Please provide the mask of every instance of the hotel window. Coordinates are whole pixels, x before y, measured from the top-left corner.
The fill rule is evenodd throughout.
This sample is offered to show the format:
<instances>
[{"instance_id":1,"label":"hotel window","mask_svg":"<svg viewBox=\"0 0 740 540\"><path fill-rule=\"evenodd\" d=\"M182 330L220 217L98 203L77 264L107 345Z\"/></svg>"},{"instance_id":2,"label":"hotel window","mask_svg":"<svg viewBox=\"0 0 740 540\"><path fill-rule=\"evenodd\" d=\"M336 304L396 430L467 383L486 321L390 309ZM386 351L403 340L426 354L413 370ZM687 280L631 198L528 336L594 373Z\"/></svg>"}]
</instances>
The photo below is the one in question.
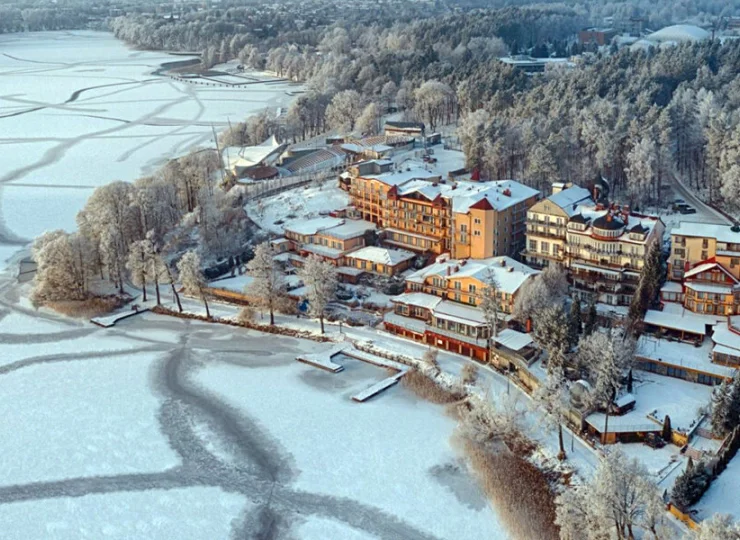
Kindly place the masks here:
<instances>
[{"instance_id":1,"label":"hotel window","mask_svg":"<svg viewBox=\"0 0 740 540\"><path fill-rule=\"evenodd\" d=\"M454 300L458 302L462 301L461 300L461 295L459 293L455 293L454 296Z\"/></svg>"},{"instance_id":2,"label":"hotel window","mask_svg":"<svg viewBox=\"0 0 740 540\"><path fill-rule=\"evenodd\" d=\"M529 251L536 252L537 250L537 241L535 240L530 240L529 243Z\"/></svg>"},{"instance_id":3,"label":"hotel window","mask_svg":"<svg viewBox=\"0 0 740 540\"><path fill-rule=\"evenodd\" d=\"M708 249L708 239L704 238L702 242L702 248L706 249L707 247Z\"/></svg>"},{"instance_id":4,"label":"hotel window","mask_svg":"<svg viewBox=\"0 0 740 540\"><path fill-rule=\"evenodd\" d=\"M474 284L470 284L468 287L469 292L474 293L476 293L476 286Z\"/></svg>"},{"instance_id":5,"label":"hotel window","mask_svg":"<svg viewBox=\"0 0 740 540\"><path fill-rule=\"evenodd\" d=\"M475 218L474 221L475 224L481 224L481 219L479 218Z\"/></svg>"},{"instance_id":6,"label":"hotel window","mask_svg":"<svg viewBox=\"0 0 740 540\"><path fill-rule=\"evenodd\" d=\"M480 230L476 230L473 232L474 236L481 236L481 232Z\"/></svg>"},{"instance_id":7,"label":"hotel window","mask_svg":"<svg viewBox=\"0 0 740 540\"><path fill-rule=\"evenodd\" d=\"M457 290L461 290L461 282L458 281L454 283L454 288Z\"/></svg>"},{"instance_id":8,"label":"hotel window","mask_svg":"<svg viewBox=\"0 0 740 540\"><path fill-rule=\"evenodd\" d=\"M549 243L547 242L541 242L541 252L547 254L549 254Z\"/></svg>"},{"instance_id":9,"label":"hotel window","mask_svg":"<svg viewBox=\"0 0 740 540\"><path fill-rule=\"evenodd\" d=\"M706 260L708 257L708 252L706 251L702 251L701 254L701 258L702 260Z\"/></svg>"},{"instance_id":10,"label":"hotel window","mask_svg":"<svg viewBox=\"0 0 740 540\"><path fill-rule=\"evenodd\" d=\"M467 225L465 224L461 224L460 229L460 230L462 233L466 233L467 231Z\"/></svg>"}]
</instances>

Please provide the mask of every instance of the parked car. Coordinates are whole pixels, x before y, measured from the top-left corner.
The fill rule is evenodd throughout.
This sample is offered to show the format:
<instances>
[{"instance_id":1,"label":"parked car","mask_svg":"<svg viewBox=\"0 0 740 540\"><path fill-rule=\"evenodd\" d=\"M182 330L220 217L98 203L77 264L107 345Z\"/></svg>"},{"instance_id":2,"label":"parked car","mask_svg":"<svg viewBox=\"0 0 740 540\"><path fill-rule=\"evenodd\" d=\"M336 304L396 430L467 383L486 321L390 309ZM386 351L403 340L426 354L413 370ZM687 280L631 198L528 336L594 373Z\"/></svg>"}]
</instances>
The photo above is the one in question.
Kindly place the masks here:
<instances>
[{"instance_id":1,"label":"parked car","mask_svg":"<svg viewBox=\"0 0 740 540\"><path fill-rule=\"evenodd\" d=\"M680 213L685 215L690 214L696 214L697 212L698 211L694 208L690 206L685 206L679 210Z\"/></svg>"}]
</instances>

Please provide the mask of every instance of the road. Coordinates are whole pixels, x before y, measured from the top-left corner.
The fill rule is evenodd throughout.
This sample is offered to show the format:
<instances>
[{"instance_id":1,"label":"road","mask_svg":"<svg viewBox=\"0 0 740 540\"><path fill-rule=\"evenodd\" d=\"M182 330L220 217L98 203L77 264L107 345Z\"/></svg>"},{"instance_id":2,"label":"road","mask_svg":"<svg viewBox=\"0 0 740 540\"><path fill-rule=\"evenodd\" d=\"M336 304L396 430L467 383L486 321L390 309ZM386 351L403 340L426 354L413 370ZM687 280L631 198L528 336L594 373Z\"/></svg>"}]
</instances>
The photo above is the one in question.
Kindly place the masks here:
<instances>
[{"instance_id":1,"label":"road","mask_svg":"<svg viewBox=\"0 0 740 540\"><path fill-rule=\"evenodd\" d=\"M710 223L723 224L727 225L732 224L730 220L721 213L702 201L679 179L677 175L671 175L671 184L676 198L681 198L698 210L697 213L686 215L686 221L700 221Z\"/></svg>"}]
</instances>

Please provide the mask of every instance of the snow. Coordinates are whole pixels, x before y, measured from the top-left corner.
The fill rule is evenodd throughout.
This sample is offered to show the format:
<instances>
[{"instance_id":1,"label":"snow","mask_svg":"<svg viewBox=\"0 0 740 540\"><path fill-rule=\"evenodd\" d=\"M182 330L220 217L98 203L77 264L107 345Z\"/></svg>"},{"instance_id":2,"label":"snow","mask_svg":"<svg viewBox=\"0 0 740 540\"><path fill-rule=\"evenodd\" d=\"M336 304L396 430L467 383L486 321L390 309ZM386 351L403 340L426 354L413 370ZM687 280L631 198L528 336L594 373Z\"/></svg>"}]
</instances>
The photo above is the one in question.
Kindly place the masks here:
<instances>
[{"instance_id":1,"label":"snow","mask_svg":"<svg viewBox=\"0 0 740 540\"><path fill-rule=\"evenodd\" d=\"M671 281L667 281L661 288L661 292L672 293L681 293L683 290L681 283Z\"/></svg>"},{"instance_id":2,"label":"snow","mask_svg":"<svg viewBox=\"0 0 740 540\"><path fill-rule=\"evenodd\" d=\"M380 540L380 537L357 530L335 521L327 519L322 519L312 518L297 528L297 537L303 540L326 540L331 539L354 540Z\"/></svg>"},{"instance_id":3,"label":"snow","mask_svg":"<svg viewBox=\"0 0 740 540\"><path fill-rule=\"evenodd\" d=\"M699 502L695 507L700 512L703 517L708 517L715 513L730 514L735 521L740 520L740 498L737 496L740 485L740 458L736 455L728 464L726 469L714 480L707 491L702 497Z\"/></svg>"},{"instance_id":4,"label":"snow","mask_svg":"<svg viewBox=\"0 0 740 540\"><path fill-rule=\"evenodd\" d=\"M93 333L99 351L83 356L81 352L61 361L35 364L3 374L0 378L0 406L4 411L4 429L13 435L0 439L0 466L3 471L3 485L43 480L47 481L67 478L157 471L176 466L179 460L158 428L157 415L162 402L148 389L149 372L161 358L157 354L136 352L114 355L100 349L104 331ZM41 351L26 344L24 357L37 357Z\"/></svg>"},{"instance_id":5,"label":"snow","mask_svg":"<svg viewBox=\"0 0 740 540\"><path fill-rule=\"evenodd\" d=\"M406 250L385 248L373 246L367 246L351 253L347 255L347 258L364 260L379 264L394 266L413 258L416 256L414 253Z\"/></svg>"},{"instance_id":6,"label":"snow","mask_svg":"<svg viewBox=\"0 0 740 540\"><path fill-rule=\"evenodd\" d=\"M518 351L533 343L532 337L528 334L519 332L512 329L507 328L500 331L498 335L496 336L495 341L501 345L515 351Z\"/></svg>"},{"instance_id":7,"label":"snow","mask_svg":"<svg viewBox=\"0 0 740 540\"><path fill-rule=\"evenodd\" d=\"M485 319L483 311L473 306L467 305L445 300L444 300L433 308L433 313L435 317L468 325L481 325L485 324Z\"/></svg>"},{"instance_id":8,"label":"snow","mask_svg":"<svg viewBox=\"0 0 740 540\"><path fill-rule=\"evenodd\" d=\"M150 540L197 540L205 538L228 538L233 520L244 511L246 500L241 496L225 492L217 488L197 487L196 488L98 494L79 497L65 497L0 505L0 519L5 525L2 536L6 540L21 540L47 538L58 540L100 539L127 540L134 538L146 538ZM249 508L255 507L250 503Z\"/></svg>"},{"instance_id":9,"label":"snow","mask_svg":"<svg viewBox=\"0 0 740 540\"><path fill-rule=\"evenodd\" d=\"M712 344L711 340L705 340L699 348L689 344L663 339L659 339L643 334L638 340L636 355L642 357L663 362L667 365L691 369L720 376L731 377L736 369L713 363L711 359Z\"/></svg>"},{"instance_id":10,"label":"snow","mask_svg":"<svg viewBox=\"0 0 740 540\"><path fill-rule=\"evenodd\" d=\"M425 293L411 292L409 293L404 293L392 298L393 302L419 307L426 309L433 309L443 300L439 297Z\"/></svg>"},{"instance_id":11,"label":"snow","mask_svg":"<svg viewBox=\"0 0 740 540\"><path fill-rule=\"evenodd\" d=\"M441 177L439 173L432 173L419 166L409 167L409 170L401 170L383 173L375 175L371 174L362 176L365 178L375 179L389 186L400 186L414 180L422 179L423 180L430 180L438 179Z\"/></svg>"},{"instance_id":12,"label":"snow","mask_svg":"<svg viewBox=\"0 0 740 540\"><path fill-rule=\"evenodd\" d=\"M239 293L243 293L246 287L253 282L253 278L246 274L219 279L209 283L209 286L213 288L222 289Z\"/></svg>"},{"instance_id":13,"label":"snow","mask_svg":"<svg viewBox=\"0 0 740 540\"><path fill-rule=\"evenodd\" d=\"M262 210L260 214L258 202L251 202L245 207L250 218L261 228L272 233L283 234L285 225L290 227L308 219L316 217L321 213L348 207L350 202L348 194L335 185L335 182L331 181L323 185L294 189L261 200ZM279 221L285 222L279 225Z\"/></svg>"},{"instance_id":14,"label":"snow","mask_svg":"<svg viewBox=\"0 0 740 540\"><path fill-rule=\"evenodd\" d=\"M731 351L736 356L740 355L740 334L736 333L729 329L727 323L723 323L715 326L712 336L712 341L717 344L723 346Z\"/></svg>"},{"instance_id":15,"label":"snow","mask_svg":"<svg viewBox=\"0 0 740 540\"><path fill-rule=\"evenodd\" d=\"M211 144L212 128L223 129L229 120L239 120L267 106L287 105L293 98L286 93L293 86L287 83L257 84L239 87L214 89L176 81L152 74L162 63L184 58L161 52L139 51L128 48L109 33L84 31L7 34L0 36L0 47L7 56L0 55L0 108L21 114L0 119L2 159L0 179L3 185L0 203L0 231L28 240L46 230L61 228L72 230L76 229L75 217L95 187L117 180L131 181L152 172L168 159L186 153L191 147Z\"/></svg>"},{"instance_id":16,"label":"snow","mask_svg":"<svg viewBox=\"0 0 740 540\"><path fill-rule=\"evenodd\" d=\"M454 212L467 213L472 206L485 199L492 208L497 211L502 211L508 208L519 204L539 194L539 191L512 180L500 180L485 182L459 182L456 190L445 193L443 196L451 198L453 202L452 207Z\"/></svg>"},{"instance_id":17,"label":"snow","mask_svg":"<svg viewBox=\"0 0 740 540\"><path fill-rule=\"evenodd\" d=\"M666 27L659 30L648 35L645 39L651 42L655 42L659 43L666 42L672 42L701 41L709 38L711 35L708 31L694 25L680 24Z\"/></svg>"},{"instance_id":18,"label":"snow","mask_svg":"<svg viewBox=\"0 0 740 540\"><path fill-rule=\"evenodd\" d=\"M198 381L210 391L217 393L239 412L259 419L284 450L292 455L295 468L299 471L294 489L353 499L379 508L421 530L440 538L502 538L506 536L481 490L472 484L471 474L448 440L454 428L455 421L443 414L442 408L419 400L397 385L377 398L360 405L351 401L351 396L386 377L383 370L357 361L344 360L345 370L339 374L331 374L294 362L283 364L273 359L272 367L244 369L229 365L207 364L197 376Z\"/></svg>"},{"instance_id":19,"label":"snow","mask_svg":"<svg viewBox=\"0 0 740 540\"><path fill-rule=\"evenodd\" d=\"M699 237L715 238L718 242L740 244L740 232L733 232L730 225L723 225L701 222L681 221L678 227L673 229L670 233L674 236Z\"/></svg>"},{"instance_id":20,"label":"snow","mask_svg":"<svg viewBox=\"0 0 740 540\"><path fill-rule=\"evenodd\" d=\"M344 223L343 219L331 217L320 217L312 219L296 221L284 226L285 232L293 233L299 235L313 235L331 228L336 227Z\"/></svg>"},{"instance_id":21,"label":"snow","mask_svg":"<svg viewBox=\"0 0 740 540\"><path fill-rule=\"evenodd\" d=\"M576 206L580 204L593 204L590 191L588 189L577 186L573 186L563 190L558 193L548 196L547 200L557 205L571 217L576 214Z\"/></svg>"},{"instance_id":22,"label":"snow","mask_svg":"<svg viewBox=\"0 0 740 540\"><path fill-rule=\"evenodd\" d=\"M608 422L609 432L652 431L661 431L665 415L670 416L672 429L687 432L695 426L701 416L701 410L709 405L711 401L712 387L670 377L639 371L636 377L638 381L634 383L633 394L636 401L635 408L621 416L610 415ZM586 421L600 431L604 429L604 413L593 413L587 417Z\"/></svg>"},{"instance_id":23,"label":"snow","mask_svg":"<svg viewBox=\"0 0 740 540\"><path fill-rule=\"evenodd\" d=\"M684 331L703 336L706 334L706 323L704 319L695 316L690 312L687 311L680 316L670 312L653 310L648 310L644 317L644 323L669 329Z\"/></svg>"},{"instance_id":24,"label":"snow","mask_svg":"<svg viewBox=\"0 0 740 540\"><path fill-rule=\"evenodd\" d=\"M732 286L715 284L685 281L684 284L686 288L700 292L725 295L733 295L734 289Z\"/></svg>"}]
</instances>

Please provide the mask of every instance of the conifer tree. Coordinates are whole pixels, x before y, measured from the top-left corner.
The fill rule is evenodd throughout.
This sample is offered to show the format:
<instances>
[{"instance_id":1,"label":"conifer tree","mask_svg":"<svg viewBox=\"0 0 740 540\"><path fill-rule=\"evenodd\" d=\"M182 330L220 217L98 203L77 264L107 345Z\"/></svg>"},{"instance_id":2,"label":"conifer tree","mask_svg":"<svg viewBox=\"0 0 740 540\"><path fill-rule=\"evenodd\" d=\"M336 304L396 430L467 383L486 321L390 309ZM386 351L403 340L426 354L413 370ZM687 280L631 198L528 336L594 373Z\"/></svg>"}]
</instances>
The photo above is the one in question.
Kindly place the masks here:
<instances>
[{"instance_id":1,"label":"conifer tree","mask_svg":"<svg viewBox=\"0 0 740 540\"><path fill-rule=\"evenodd\" d=\"M580 297L575 297L571 304L568 323L569 339L571 346L573 346L577 343L582 330L581 304Z\"/></svg>"},{"instance_id":2,"label":"conifer tree","mask_svg":"<svg viewBox=\"0 0 740 540\"><path fill-rule=\"evenodd\" d=\"M596 327L597 319L597 314L595 302L592 300L589 305L584 321L584 328L583 333L585 337L592 334Z\"/></svg>"}]
</instances>

